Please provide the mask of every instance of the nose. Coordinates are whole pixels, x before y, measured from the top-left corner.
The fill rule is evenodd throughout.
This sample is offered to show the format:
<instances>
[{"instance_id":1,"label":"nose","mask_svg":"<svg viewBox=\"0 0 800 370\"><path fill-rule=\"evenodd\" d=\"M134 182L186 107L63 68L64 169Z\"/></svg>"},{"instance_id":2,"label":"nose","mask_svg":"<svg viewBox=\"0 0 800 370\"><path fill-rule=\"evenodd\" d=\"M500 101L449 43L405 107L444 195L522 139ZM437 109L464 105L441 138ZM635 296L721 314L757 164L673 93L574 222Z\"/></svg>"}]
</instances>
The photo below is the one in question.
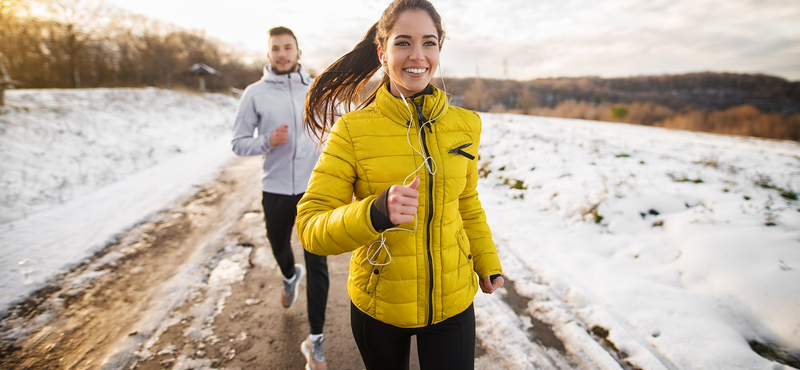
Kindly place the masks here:
<instances>
[{"instance_id":1,"label":"nose","mask_svg":"<svg viewBox=\"0 0 800 370\"><path fill-rule=\"evenodd\" d=\"M415 45L417 46L413 46L413 47L410 54L409 55L409 59L412 60L416 61L420 61L424 60L424 55L422 45Z\"/></svg>"}]
</instances>

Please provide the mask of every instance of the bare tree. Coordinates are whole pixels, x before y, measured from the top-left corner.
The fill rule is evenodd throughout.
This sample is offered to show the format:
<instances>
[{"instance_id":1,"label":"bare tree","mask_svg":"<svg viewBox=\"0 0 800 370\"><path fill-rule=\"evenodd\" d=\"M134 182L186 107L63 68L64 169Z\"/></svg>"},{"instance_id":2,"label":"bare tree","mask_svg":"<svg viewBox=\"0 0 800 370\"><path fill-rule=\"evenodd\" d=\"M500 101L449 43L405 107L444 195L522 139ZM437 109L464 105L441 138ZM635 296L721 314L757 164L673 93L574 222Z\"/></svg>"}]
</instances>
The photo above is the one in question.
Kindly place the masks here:
<instances>
[{"instance_id":1,"label":"bare tree","mask_svg":"<svg viewBox=\"0 0 800 370\"><path fill-rule=\"evenodd\" d=\"M15 56L24 54L31 49L31 45L24 42L28 38L24 37L30 27L30 22L24 21L30 17L28 10L28 3L22 0L0 0L0 55L1 56L0 62L2 69L0 76L0 80L4 80L2 88L13 86L10 76L5 66L10 66L14 76L18 71L14 68Z\"/></svg>"},{"instance_id":2,"label":"bare tree","mask_svg":"<svg viewBox=\"0 0 800 370\"><path fill-rule=\"evenodd\" d=\"M175 85L196 86L196 81L182 73L193 64L202 62L220 71L224 77L211 80L207 87L216 91L227 91L230 86L243 87L259 77L264 62L252 63L243 61L258 59L230 49L222 43L197 30L186 30L119 9L104 6L101 0L0 0L0 53L4 53L6 66L10 75L30 87L156 86L169 88Z\"/></svg>"},{"instance_id":3,"label":"bare tree","mask_svg":"<svg viewBox=\"0 0 800 370\"><path fill-rule=\"evenodd\" d=\"M22 0L0 0L0 37L6 36L6 32L9 28L9 23L8 23L11 18L16 17L21 13L27 12L28 8L27 4Z\"/></svg>"},{"instance_id":4,"label":"bare tree","mask_svg":"<svg viewBox=\"0 0 800 370\"><path fill-rule=\"evenodd\" d=\"M103 15L106 10L104 3L100 0L38 0L44 2L52 22L51 41L54 47L58 48L64 57L67 69L70 76L71 87L81 87L81 65L82 53L89 42L99 37L103 30L108 24L109 19Z\"/></svg>"},{"instance_id":5,"label":"bare tree","mask_svg":"<svg viewBox=\"0 0 800 370\"><path fill-rule=\"evenodd\" d=\"M467 91L464 92L464 104L465 108L474 110L483 111L485 110L485 108L491 106L485 101L486 93L483 79L479 78L474 78Z\"/></svg>"}]
</instances>

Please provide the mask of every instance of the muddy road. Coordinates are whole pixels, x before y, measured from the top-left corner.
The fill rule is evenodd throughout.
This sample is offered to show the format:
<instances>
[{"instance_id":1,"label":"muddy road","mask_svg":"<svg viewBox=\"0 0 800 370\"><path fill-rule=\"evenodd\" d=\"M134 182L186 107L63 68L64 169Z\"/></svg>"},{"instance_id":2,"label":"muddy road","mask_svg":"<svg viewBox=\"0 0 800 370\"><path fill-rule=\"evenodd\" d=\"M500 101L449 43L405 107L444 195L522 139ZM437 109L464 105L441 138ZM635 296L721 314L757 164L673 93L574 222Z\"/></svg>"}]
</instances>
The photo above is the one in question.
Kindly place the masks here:
<instances>
[{"instance_id":1,"label":"muddy road","mask_svg":"<svg viewBox=\"0 0 800 370\"><path fill-rule=\"evenodd\" d=\"M35 294L0 322L0 369L302 369L305 363L298 346L308 333L304 280L301 285L300 296L294 306L285 310L280 304L281 276L265 238L259 185L260 157L236 158L213 182L200 187L194 195L120 235L116 242ZM328 257L331 283L325 330L327 360L330 369L362 369L363 365L349 329L349 300L345 291L349 254ZM548 352L547 358L565 356L545 364L503 364L502 354L487 352L478 336L476 368L568 368L597 369L595 365L582 363L565 353L564 346L547 326L537 324L529 336ZM528 299L515 294L511 280L503 297L509 305L523 312ZM293 241L296 260L302 261L302 249L296 237ZM418 368L416 351L412 349L412 369Z\"/></svg>"},{"instance_id":2,"label":"muddy road","mask_svg":"<svg viewBox=\"0 0 800 370\"><path fill-rule=\"evenodd\" d=\"M201 368L254 369L301 369L306 363L298 347L308 332L304 281L301 285L301 294L294 306L285 310L280 304L281 274L271 254L265 237L259 190L260 158L237 158L215 181L204 186L179 206L162 212L119 237L119 241L17 307L0 323L0 369L197 369ZM331 369L359 369L364 368L349 329L349 304L345 285L349 255L329 256L330 289L325 332L328 364ZM295 258L302 262L302 249L295 238Z\"/></svg>"}]
</instances>

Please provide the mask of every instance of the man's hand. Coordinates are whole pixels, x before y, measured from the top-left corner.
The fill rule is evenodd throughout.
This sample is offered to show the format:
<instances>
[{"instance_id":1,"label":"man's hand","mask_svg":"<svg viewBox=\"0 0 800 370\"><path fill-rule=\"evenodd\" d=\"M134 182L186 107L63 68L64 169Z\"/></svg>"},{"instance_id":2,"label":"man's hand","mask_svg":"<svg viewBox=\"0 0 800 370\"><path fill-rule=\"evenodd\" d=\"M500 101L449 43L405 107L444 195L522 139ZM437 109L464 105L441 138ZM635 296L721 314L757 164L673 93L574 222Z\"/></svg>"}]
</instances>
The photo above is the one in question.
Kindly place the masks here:
<instances>
[{"instance_id":1,"label":"man's hand","mask_svg":"<svg viewBox=\"0 0 800 370\"><path fill-rule=\"evenodd\" d=\"M284 144L288 141L288 125L284 124L284 125L280 126L273 131L270 136L269 141L272 148L280 146Z\"/></svg>"},{"instance_id":2,"label":"man's hand","mask_svg":"<svg viewBox=\"0 0 800 370\"><path fill-rule=\"evenodd\" d=\"M393 185L388 192L388 206L389 218L392 223L396 225L413 221L417 211L419 192L416 190L420 182L419 178L417 175L414 180L408 185L403 186L399 185Z\"/></svg>"}]
</instances>

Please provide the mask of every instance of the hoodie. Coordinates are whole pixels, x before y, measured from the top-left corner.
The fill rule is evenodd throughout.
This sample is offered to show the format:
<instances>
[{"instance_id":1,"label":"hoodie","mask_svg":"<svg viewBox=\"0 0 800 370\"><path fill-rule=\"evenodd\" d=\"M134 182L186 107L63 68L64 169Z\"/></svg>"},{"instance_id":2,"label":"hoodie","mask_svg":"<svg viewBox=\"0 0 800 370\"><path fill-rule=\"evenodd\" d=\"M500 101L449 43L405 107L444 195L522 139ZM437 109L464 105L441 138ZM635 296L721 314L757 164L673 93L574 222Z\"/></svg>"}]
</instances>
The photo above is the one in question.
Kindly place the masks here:
<instances>
[{"instance_id":1,"label":"hoodie","mask_svg":"<svg viewBox=\"0 0 800 370\"><path fill-rule=\"evenodd\" d=\"M285 195L295 195L305 192L310 175L319 155L317 143L303 127L302 117L304 101L312 80L301 65L298 72L281 75L274 74L267 64L262 79L248 86L244 91L237 109L233 130L232 150L236 155L243 156L263 155L262 191ZM270 145L269 136L275 129L285 124L289 126L288 142L275 148Z\"/></svg>"}]
</instances>

